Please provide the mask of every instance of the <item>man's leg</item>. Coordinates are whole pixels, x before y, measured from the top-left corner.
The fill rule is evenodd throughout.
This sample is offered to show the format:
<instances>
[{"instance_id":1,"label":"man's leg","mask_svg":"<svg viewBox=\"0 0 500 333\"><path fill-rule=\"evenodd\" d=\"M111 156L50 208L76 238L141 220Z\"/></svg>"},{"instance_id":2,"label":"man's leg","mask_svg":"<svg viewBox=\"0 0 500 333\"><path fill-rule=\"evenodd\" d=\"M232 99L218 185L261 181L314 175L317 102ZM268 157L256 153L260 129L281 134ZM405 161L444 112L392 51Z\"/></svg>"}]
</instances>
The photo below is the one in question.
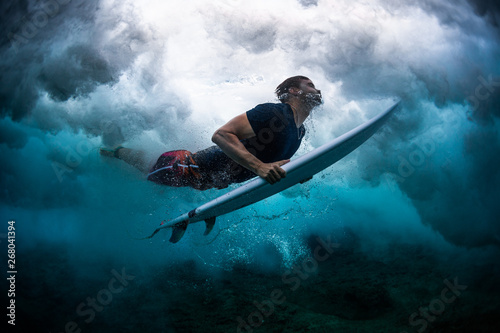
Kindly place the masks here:
<instances>
[{"instance_id":1,"label":"man's leg","mask_svg":"<svg viewBox=\"0 0 500 333\"><path fill-rule=\"evenodd\" d=\"M118 148L112 149L101 148L100 154L104 156L113 157L120 159L144 173L148 173L149 171L150 165L149 161L147 161L145 152L138 150L134 150L129 148L119 147Z\"/></svg>"},{"instance_id":2,"label":"man's leg","mask_svg":"<svg viewBox=\"0 0 500 333\"><path fill-rule=\"evenodd\" d=\"M120 148L117 152L117 158L122 160L128 164L133 166L140 170L141 172L145 173L149 173L150 163L147 161L145 152L139 150L135 150L127 148Z\"/></svg>"}]
</instances>

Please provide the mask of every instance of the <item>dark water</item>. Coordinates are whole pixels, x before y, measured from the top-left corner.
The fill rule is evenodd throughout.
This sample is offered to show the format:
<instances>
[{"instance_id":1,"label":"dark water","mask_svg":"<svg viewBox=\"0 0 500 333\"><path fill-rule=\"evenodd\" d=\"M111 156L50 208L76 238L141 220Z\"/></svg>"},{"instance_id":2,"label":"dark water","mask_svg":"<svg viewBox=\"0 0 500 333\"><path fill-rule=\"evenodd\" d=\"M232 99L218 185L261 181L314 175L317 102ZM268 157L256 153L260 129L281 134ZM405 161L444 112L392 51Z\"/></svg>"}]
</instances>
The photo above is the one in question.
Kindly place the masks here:
<instances>
[{"instance_id":1,"label":"dark water","mask_svg":"<svg viewBox=\"0 0 500 333\"><path fill-rule=\"evenodd\" d=\"M15 324L7 327L13 332L497 332L500 325L499 207L500 189L500 61L498 5L487 1L365 2L284 0L263 3L230 1L46 1L2 1L0 27L0 240L5 323L10 319L9 302L15 301ZM187 188L167 188L146 181L143 174L119 160L101 158L98 147L121 145L144 150L150 159L175 148L196 151L209 146L212 133L231 118L263 102L274 102L273 90L284 78L297 74L309 76L322 91L325 102L306 122L307 132L297 157L342 134L401 99L401 109L381 131L353 153L309 181L252 206L218 218L214 231L204 238L204 225L193 224L179 243L170 245L168 230L147 241L138 239L151 233L161 221L173 218L231 189L200 192Z\"/></svg>"},{"instance_id":2,"label":"dark water","mask_svg":"<svg viewBox=\"0 0 500 333\"><path fill-rule=\"evenodd\" d=\"M345 229L344 235L336 243L324 236L312 235L306 240L310 256L294 262L291 268L272 271L258 264L236 264L229 269L208 268L192 260L145 268L126 260L102 263L82 263L75 268L74 259L68 252L67 245L45 245L30 253L23 253L17 276L16 315L17 329L56 332L244 332L333 332L494 332L499 323L498 314L498 270L488 264L470 261L467 250L454 250L444 255L426 245L392 244L384 254L366 253L353 233ZM276 256L275 250L268 248L267 256ZM77 271L86 265L85 276Z\"/></svg>"}]
</instances>

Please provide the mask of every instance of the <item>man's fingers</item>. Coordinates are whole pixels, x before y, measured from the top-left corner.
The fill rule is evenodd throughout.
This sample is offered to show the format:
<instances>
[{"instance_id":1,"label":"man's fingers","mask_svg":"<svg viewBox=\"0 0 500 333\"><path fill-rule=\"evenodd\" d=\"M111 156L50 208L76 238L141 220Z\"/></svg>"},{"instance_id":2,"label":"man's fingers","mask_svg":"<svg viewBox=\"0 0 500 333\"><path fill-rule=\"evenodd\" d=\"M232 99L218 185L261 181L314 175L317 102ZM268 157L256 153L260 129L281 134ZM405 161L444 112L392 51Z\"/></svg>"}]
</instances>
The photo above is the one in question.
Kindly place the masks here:
<instances>
[{"instance_id":1,"label":"man's fingers","mask_svg":"<svg viewBox=\"0 0 500 333\"><path fill-rule=\"evenodd\" d=\"M277 180L275 181L279 181L280 178L284 178L286 175L286 171L277 165L274 165L272 169L270 170L270 174Z\"/></svg>"},{"instance_id":2,"label":"man's fingers","mask_svg":"<svg viewBox=\"0 0 500 333\"><path fill-rule=\"evenodd\" d=\"M290 162L289 158L288 160L284 160L280 161L277 162L278 166L280 166L280 167L289 162Z\"/></svg>"},{"instance_id":3,"label":"man's fingers","mask_svg":"<svg viewBox=\"0 0 500 333\"><path fill-rule=\"evenodd\" d=\"M279 179L280 178L285 178L286 176L286 171L280 167L287 163L291 161L288 159L289 160L284 160L277 162L277 168L275 169L277 172L279 176L278 181Z\"/></svg>"},{"instance_id":4,"label":"man's fingers","mask_svg":"<svg viewBox=\"0 0 500 333\"><path fill-rule=\"evenodd\" d=\"M271 174L270 173L266 179L270 184L274 184L276 182L275 177Z\"/></svg>"},{"instance_id":5,"label":"man's fingers","mask_svg":"<svg viewBox=\"0 0 500 333\"><path fill-rule=\"evenodd\" d=\"M273 169L270 170L269 175L269 179L268 181L272 184L273 184L281 180L281 178L285 178L286 176L286 171L278 166L279 165L274 165Z\"/></svg>"},{"instance_id":6,"label":"man's fingers","mask_svg":"<svg viewBox=\"0 0 500 333\"><path fill-rule=\"evenodd\" d=\"M270 169L265 179L268 183L273 184L278 181L279 181L280 177L276 169Z\"/></svg>"},{"instance_id":7,"label":"man's fingers","mask_svg":"<svg viewBox=\"0 0 500 333\"><path fill-rule=\"evenodd\" d=\"M283 178L286 177L287 172L283 169L281 168L279 169L281 173L281 175Z\"/></svg>"},{"instance_id":8,"label":"man's fingers","mask_svg":"<svg viewBox=\"0 0 500 333\"><path fill-rule=\"evenodd\" d=\"M277 170L280 177L281 178L285 178L286 176L286 171L284 169L280 168Z\"/></svg>"},{"instance_id":9,"label":"man's fingers","mask_svg":"<svg viewBox=\"0 0 500 333\"><path fill-rule=\"evenodd\" d=\"M271 183L274 183L280 180L280 175L279 170L275 169L272 169L270 173Z\"/></svg>"},{"instance_id":10,"label":"man's fingers","mask_svg":"<svg viewBox=\"0 0 500 333\"><path fill-rule=\"evenodd\" d=\"M286 176L286 171L280 167L290 161L289 159L287 160L278 161L276 162L267 164L268 168L264 175L262 175L263 178L271 184L273 184L281 180L281 178L285 178Z\"/></svg>"}]
</instances>

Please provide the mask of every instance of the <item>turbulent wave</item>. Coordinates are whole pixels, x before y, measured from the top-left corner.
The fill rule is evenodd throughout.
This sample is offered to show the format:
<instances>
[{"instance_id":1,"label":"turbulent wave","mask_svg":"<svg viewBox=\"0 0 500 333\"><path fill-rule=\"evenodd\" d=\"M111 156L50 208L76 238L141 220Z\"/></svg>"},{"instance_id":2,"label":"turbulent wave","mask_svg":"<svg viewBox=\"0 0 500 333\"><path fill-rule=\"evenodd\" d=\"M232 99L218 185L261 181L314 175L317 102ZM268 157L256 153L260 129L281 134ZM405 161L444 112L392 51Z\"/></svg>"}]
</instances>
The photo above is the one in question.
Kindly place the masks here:
<instances>
[{"instance_id":1,"label":"turbulent wave","mask_svg":"<svg viewBox=\"0 0 500 333\"><path fill-rule=\"evenodd\" d=\"M40 243L68 243L77 258L104 252L103 258L127 256L141 261L144 256L153 262L190 259L214 265L248 260L278 267L304 256L307 235L349 227L373 243L371 232L382 233L376 243L409 242L429 240L465 247L498 246L500 237L498 198L500 193L498 124L500 93L498 6L486 1L457 1L452 4L438 1L288 1L259 2L217 1L209 5L203 1L141 1L3 1L1 8L2 21L0 99L0 152L4 158L0 168L2 217L23 220L21 229L27 236L26 249ZM95 149L120 144L147 151L152 159L167 150L186 149L193 151L207 147L214 130L232 117L262 102L277 101L272 94L275 86L286 77L298 74L308 75L322 91L326 103L312 115L301 154L336 137L387 107L392 98L402 98L402 109L386 129L339 164L318 175L309 183L292 189L269 200L219 219L220 234L209 242L201 241L193 234L201 232L195 226L184 242L172 248L161 240L150 243L133 241L134 237L148 233L157 224L222 193L217 191L197 192L190 189L165 188L146 182L141 174L117 161L102 160Z\"/></svg>"}]
</instances>

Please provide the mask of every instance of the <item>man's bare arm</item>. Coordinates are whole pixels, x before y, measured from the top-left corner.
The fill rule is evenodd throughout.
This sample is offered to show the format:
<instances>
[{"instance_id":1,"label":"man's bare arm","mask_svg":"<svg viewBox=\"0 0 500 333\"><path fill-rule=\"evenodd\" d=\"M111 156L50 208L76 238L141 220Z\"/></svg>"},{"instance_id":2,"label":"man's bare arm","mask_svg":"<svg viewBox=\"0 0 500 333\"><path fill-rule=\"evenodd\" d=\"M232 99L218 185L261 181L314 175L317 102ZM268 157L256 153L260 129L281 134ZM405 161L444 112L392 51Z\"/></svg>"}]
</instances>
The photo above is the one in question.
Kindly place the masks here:
<instances>
[{"instance_id":1,"label":"man's bare arm","mask_svg":"<svg viewBox=\"0 0 500 333\"><path fill-rule=\"evenodd\" d=\"M286 176L286 171L280 167L290 161L288 160L279 161L271 163L264 163L250 153L240 141L241 140L256 136L248 120L246 113L244 113L231 120L216 131L212 137L212 141L220 147L224 153L239 164L248 169L272 184L278 181Z\"/></svg>"}]
</instances>

